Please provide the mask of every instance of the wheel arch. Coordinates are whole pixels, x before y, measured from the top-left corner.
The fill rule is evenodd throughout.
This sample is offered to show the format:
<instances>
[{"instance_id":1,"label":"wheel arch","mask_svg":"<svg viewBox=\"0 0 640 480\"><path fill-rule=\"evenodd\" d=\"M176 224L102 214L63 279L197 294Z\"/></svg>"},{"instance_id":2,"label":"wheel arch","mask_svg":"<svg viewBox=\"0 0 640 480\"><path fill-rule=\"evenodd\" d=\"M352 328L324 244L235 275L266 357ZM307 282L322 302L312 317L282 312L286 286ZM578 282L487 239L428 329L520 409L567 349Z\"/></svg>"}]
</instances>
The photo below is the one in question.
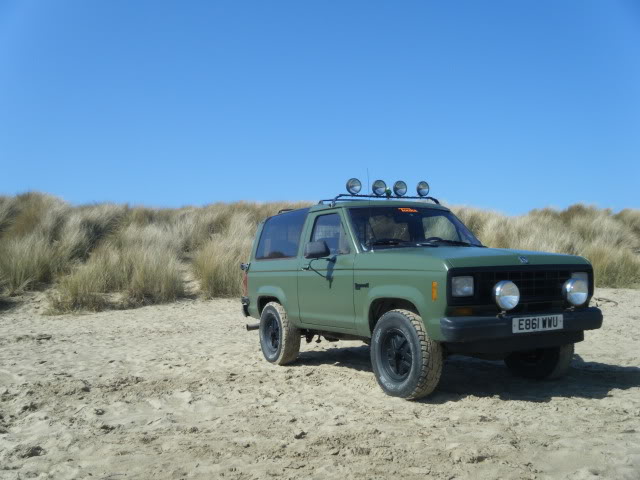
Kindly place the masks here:
<instances>
[{"instance_id":1,"label":"wheel arch","mask_svg":"<svg viewBox=\"0 0 640 480\"><path fill-rule=\"evenodd\" d=\"M369 333L372 334L376 324L382 315L389 311L397 309L404 309L420 315L420 313L414 302L406 298L390 297L382 297L374 300L369 304L368 317Z\"/></svg>"},{"instance_id":2,"label":"wheel arch","mask_svg":"<svg viewBox=\"0 0 640 480\"><path fill-rule=\"evenodd\" d=\"M258 310L258 316L260 316L265 305L273 300L278 303L290 314L291 309L288 303L288 298L284 289L279 286L273 285L261 285L256 292L256 303Z\"/></svg>"},{"instance_id":3,"label":"wheel arch","mask_svg":"<svg viewBox=\"0 0 640 480\"><path fill-rule=\"evenodd\" d=\"M266 295L263 295L258 297L258 303L257 301L258 310L258 314L261 315L264 308L268 303L272 302L276 302L282 305L282 303L278 297Z\"/></svg>"}]
</instances>

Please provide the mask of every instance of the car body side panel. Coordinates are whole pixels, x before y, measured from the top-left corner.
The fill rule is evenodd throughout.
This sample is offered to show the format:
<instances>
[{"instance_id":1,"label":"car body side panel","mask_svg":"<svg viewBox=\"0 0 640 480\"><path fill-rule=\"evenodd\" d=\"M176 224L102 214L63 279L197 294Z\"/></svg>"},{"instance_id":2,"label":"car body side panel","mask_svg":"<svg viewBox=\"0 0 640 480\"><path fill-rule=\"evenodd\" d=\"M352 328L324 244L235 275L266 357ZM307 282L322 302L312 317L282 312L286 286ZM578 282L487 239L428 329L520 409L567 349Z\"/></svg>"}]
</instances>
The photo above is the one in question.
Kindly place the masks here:
<instances>
[{"instance_id":1,"label":"car body side panel","mask_svg":"<svg viewBox=\"0 0 640 480\"><path fill-rule=\"evenodd\" d=\"M260 297L275 297L283 306L287 312L288 316L296 325L299 321L299 311L297 299L297 274L298 258L288 258L286 259L262 260L253 260L250 267L249 294L250 302L249 312L252 317L259 318L258 305Z\"/></svg>"},{"instance_id":2,"label":"car body side panel","mask_svg":"<svg viewBox=\"0 0 640 480\"><path fill-rule=\"evenodd\" d=\"M353 267L356 254L356 250L341 209L332 209L318 212L312 212L308 215L307 224L303 232L301 249L304 253L304 247L310 240L314 224L317 218L326 215L336 214L342 223L350 249L350 253L339 254L331 256L331 261L325 259L309 260L300 255L298 274L298 302L300 309L300 324L306 327L339 331L345 333L353 333L355 326L354 321L355 317L353 299Z\"/></svg>"},{"instance_id":3,"label":"car body side panel","mask_svg":"<svg viewBox=\"0 0 640 480\"><path fill-rule=\"evenodd\" d=\"M406 300L414 305L423 319L429 335L436 339L442 338L439 321L446 309L446 270L441 259L426 256L400 255L393 255L393 251L388 249L375 252L366 252L357 256L355 264L354 282L361 287L354 292L354 301L356 312L356 329L359 335L370 337L369 312L371 306L376 300L388 298ZM437 300L432 300L432 281L437 281Z\"/></svg>"}]
</instances>

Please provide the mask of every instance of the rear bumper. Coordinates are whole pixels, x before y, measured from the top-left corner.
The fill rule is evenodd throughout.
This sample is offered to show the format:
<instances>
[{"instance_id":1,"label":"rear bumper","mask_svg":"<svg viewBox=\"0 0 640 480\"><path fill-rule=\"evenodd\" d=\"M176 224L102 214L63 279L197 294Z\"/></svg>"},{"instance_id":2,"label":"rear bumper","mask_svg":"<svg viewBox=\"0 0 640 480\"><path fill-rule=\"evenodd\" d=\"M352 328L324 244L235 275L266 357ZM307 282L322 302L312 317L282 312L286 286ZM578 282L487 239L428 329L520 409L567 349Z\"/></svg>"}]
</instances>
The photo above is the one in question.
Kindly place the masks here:
<instances>
[{"instance_id":1,"label":"rear bumper","mask_svg":"<svg viewBox=\"0 0 640 480\"><path fill-rule=\"evenodd\" d=\"M241 297L242 311L243 315L246 317L250 316L249 311L250 300L249 297L243 296Z\"/></svg>"},{"instance_id":2,"label":"rear bumper","mask_svg":"<svg viewBox=\"0 0 640 480\"><path fill-rule=\"evenodd\" d=\"M456 352L504 352L556 346L569 343L575 343L583 340L585 330L599 329L602 325L603 319L601 310L595 307L571 311L563 311L563 330L528 333L512 333L512 319L518 317L524 317L528 315L508 315L491 317L483 316L445 317L440 320L440 325L444 340L450 350Z\"/></svg>"}]
</instances>

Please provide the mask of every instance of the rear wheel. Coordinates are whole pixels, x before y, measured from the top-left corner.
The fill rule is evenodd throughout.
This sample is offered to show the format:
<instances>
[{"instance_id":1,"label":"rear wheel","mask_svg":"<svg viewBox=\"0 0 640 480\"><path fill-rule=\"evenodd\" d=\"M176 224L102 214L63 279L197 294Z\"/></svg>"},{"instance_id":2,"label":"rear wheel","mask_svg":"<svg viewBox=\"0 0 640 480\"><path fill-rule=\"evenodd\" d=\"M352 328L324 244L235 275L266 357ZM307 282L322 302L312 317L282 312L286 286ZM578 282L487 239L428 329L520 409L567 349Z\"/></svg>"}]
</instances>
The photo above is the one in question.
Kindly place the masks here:
<instances>
[{"instance_id":1,"label":"rear wheel","mask_svg":"<svg viewBox=\"0 0 640 480\"><path fill-rule=\"evenodd\" d=\"M281 365L284 365L295 361L299 353L301 337L301 332L289 322L285 309L278 302L270 302L264 308L261 315L259 333L262 352L267 361Z\"/></svg>"},{"instance_id":2,"label":"rear wheel","mask_svg":"<svg viewBox=\"0 0 640 480\"><path fill-rule=\"evenodd\" d=\"M568 344L558 347L540 349L524 352L515 352L509 355L505 359L505 363L508 368L513 374L524 378L537 379L549 379L558 378L566 374L570 366L574 353L574 344Z\"/></svg>"},{"instance_id":3,"label":"rear wheel","mask_svg":"<svg viewBox=\"0 0 640 480\"><path fill-rule=\"evenodd\" d=\"M384 314L377 323L372 336L370 352L372 365L376 378L383 391L389 395L413 400L429 395L437 386L442 372L443 357L441 345L428 337L421 317L414 313L406 310L393 310Z\"/></svg>"}]
</instances>

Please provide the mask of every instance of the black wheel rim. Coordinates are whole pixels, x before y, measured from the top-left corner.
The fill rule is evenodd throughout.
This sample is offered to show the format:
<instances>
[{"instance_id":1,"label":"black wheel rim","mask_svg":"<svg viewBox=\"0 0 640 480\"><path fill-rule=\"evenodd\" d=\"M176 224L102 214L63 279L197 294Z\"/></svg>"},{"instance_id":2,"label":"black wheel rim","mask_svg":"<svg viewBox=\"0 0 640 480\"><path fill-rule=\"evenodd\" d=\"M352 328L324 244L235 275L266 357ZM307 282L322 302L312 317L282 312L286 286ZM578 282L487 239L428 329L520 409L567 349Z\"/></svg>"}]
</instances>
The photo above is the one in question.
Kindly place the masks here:
<instances>
[{"instance_id":1,"label":"black wheel rim","mask_svg":"<svg viewBox=\"0 0 640 480\"><path fill-rule=\"evenodd\" d=\"M539 364L542 360L544 355L544 350L533 350L535 351L522 352L519 356L519 360L524 364L530 366L535 366Z\"/></svg>"},{"instance_id":2,"label":"black wheel rim","mask_svg":"<svg viewBox=\"0 0 640 480\"><path fill-rule=\"evenodd\" d=\"M398 329L394 329L387 332L381 343L381 362L386 374L396 381L402 381L406 379L411 371L413 360L410 343L406 336Z\"/></svg>"},{"instance_id":3,"label":"black wheel rim","mask_svg":"<svg viewBox=\"0 0 640 480\"><path fill-rule=\"evenodd\" d=\"M264 334L263 338L266 349L270 354L275 354L278 350L280 342L280 327L278 319L273 315L269 315L265 322Z\"/></svg>"}]
</instances>

